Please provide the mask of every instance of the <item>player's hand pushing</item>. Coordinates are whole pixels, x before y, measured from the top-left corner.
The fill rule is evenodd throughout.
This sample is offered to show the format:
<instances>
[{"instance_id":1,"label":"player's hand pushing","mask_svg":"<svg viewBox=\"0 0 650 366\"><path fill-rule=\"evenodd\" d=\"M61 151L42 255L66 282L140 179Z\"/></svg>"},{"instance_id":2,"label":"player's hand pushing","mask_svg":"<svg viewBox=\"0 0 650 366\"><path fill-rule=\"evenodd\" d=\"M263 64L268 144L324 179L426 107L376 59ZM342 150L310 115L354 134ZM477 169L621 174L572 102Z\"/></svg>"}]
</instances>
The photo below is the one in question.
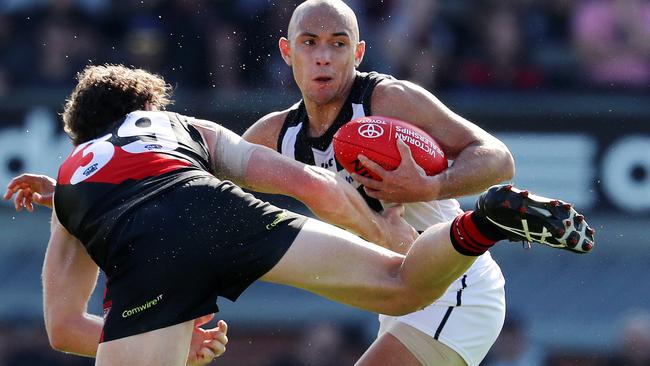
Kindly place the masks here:
<instances>
[{"instance_id":1,"label":"player's hand pushing","mask_svg":"<svg viewBox=\"0 0 650 366\"><path fill-rule=\"evenodd\" d=\"M427 176L424 170L415 161L407 144L401 140L397 140L397 147L400 153L401 159L400 165L394 170L390 171L386 170L379 165L363 155L359 155L359 160L366 168L370 170L382 179L382 181L375 180L370 178L364 177L358 174L352 174L353 179L365 186L364 189L369 196L387 202L398 202L402 203L431 201L432 197L430 177Z\"/></svg>"},{"instance_id":2,"label":"player's hand pushing","mask_svg":"<svg viewBox=\"0 0 650 366\"><path fill-rule=\"evenodd\" d=\"M17 211L21 211L24 207L31 213L33 210L33 203L52 208L54 191L56 182L53 178L44 175L22 174L10 180L3 198L9 201L15 193L14 202L14 206Z\"/></svg>"},{"instance_id":3,"label":"player's hand pushing","mask_svg":"<svg viewBox=\"0 0 650 366\"><path fill-rule=\"evenodd\" d=\"M197 366L209 364L215 358L220 356L225 352L228 341L227 333L228 327L225 321L219 320L216 327L208 329L201 328L202 325L210 321L215 316L212 314L196 319L192 336L187 362L187 366Z\"/></svg>"}]
</instances>

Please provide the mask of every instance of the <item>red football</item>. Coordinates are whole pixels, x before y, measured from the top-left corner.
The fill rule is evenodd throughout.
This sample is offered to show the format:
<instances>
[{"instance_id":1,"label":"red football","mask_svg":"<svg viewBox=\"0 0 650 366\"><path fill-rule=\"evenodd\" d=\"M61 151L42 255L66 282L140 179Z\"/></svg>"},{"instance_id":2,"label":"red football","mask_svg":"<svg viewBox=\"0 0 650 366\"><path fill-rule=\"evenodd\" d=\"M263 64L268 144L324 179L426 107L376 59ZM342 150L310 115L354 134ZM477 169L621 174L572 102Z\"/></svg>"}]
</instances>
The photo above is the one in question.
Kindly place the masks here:
<instances>
[{"instance_id":1,"label":"red football","mask_svg":"<svg viewBox=\"0 0 650 366\"><path fill-rule=\"evenodd\" d=\"M387 170L395 170L401 162L400 154L396 144L397 139L403 140L409 147L416 163L424 169L427 175L434 175L447 168L448 164L443 151L435 141L425 132L419 128L408 123L397 119L379 116L369 116L352 120L340 128L334 136L333 143L335 155L340 164L349 172L379 180L381 179L361 164L357 157L361 153Z\"/></svg>"}]
</instances>

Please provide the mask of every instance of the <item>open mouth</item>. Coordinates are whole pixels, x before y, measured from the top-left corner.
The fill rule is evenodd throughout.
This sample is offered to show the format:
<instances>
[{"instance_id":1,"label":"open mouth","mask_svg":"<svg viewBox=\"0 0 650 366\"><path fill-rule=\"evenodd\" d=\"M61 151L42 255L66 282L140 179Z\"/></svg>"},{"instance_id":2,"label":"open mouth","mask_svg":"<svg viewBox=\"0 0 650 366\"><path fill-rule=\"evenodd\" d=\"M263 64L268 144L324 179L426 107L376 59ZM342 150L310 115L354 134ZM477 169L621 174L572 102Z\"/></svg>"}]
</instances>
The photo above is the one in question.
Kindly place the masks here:
<instances>
[{"instance_id":1,"label":"open mouth","mask_svg":"<svg viewBox=\"0 0 650 366\"><path fill-rule=\"evenodd\" d=\"M316 81L321 83L325 83L329 82L334 79L332 77L328 77L322 76L324 77L318 77L314 79Z\"/></svg>"}]
</instances>

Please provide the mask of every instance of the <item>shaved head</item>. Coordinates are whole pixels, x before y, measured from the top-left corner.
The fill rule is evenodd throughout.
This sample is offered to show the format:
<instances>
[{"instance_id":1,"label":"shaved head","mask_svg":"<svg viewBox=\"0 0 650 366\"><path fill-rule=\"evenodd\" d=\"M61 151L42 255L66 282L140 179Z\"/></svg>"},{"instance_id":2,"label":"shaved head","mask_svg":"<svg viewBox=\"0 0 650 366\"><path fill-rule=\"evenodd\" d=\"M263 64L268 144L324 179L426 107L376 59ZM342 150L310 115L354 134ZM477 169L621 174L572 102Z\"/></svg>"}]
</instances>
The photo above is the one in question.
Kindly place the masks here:
<instances>
[{"instance_id":1,"label":"shaved head","mask_svg":"<svg viewBox=\"0 0 650 366\"><path fill-rule=\"evenodd\" d=\"M309 21L316 21L322 24L326 20L337 20L341 25L349 30L351 34L349 34L351 40L355 43L359 41L359 29L357 19L353 10L341 0L307 0L299 5L293 12L289 25L287 38L291 40L298 34L302 24Z\"/></svg>"}]
</instances>

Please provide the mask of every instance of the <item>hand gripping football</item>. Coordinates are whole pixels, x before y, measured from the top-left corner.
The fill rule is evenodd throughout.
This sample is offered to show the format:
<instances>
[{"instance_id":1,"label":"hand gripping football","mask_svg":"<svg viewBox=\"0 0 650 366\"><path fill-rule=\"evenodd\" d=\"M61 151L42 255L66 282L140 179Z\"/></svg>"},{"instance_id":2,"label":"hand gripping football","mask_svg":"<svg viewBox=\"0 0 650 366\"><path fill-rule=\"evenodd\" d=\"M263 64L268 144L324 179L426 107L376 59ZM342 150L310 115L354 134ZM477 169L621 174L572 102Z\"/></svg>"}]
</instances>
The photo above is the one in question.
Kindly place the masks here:
<instances>
[{"instance_id":1,"label":"hand gripping football","mask_svg":"<svg viewBox=\"0 0 650 366\"><path fill-rule=\"evenodd\" d=\"M408 123L397 119L378 116L369 116L352 120L340 128L334 136L333 145L336 158L343 167L349 172L379 180L380 178L361 164L358 159L358 155L362 154L378 164L387 170L394 170L400 165L401 158L397 145L397 139L403 140L409 147L416 163L423 168L427 175L434 175L447 168L448 164L443 152L437 143L425 132L419 128Z\"/></svg>"}]
</instances>

